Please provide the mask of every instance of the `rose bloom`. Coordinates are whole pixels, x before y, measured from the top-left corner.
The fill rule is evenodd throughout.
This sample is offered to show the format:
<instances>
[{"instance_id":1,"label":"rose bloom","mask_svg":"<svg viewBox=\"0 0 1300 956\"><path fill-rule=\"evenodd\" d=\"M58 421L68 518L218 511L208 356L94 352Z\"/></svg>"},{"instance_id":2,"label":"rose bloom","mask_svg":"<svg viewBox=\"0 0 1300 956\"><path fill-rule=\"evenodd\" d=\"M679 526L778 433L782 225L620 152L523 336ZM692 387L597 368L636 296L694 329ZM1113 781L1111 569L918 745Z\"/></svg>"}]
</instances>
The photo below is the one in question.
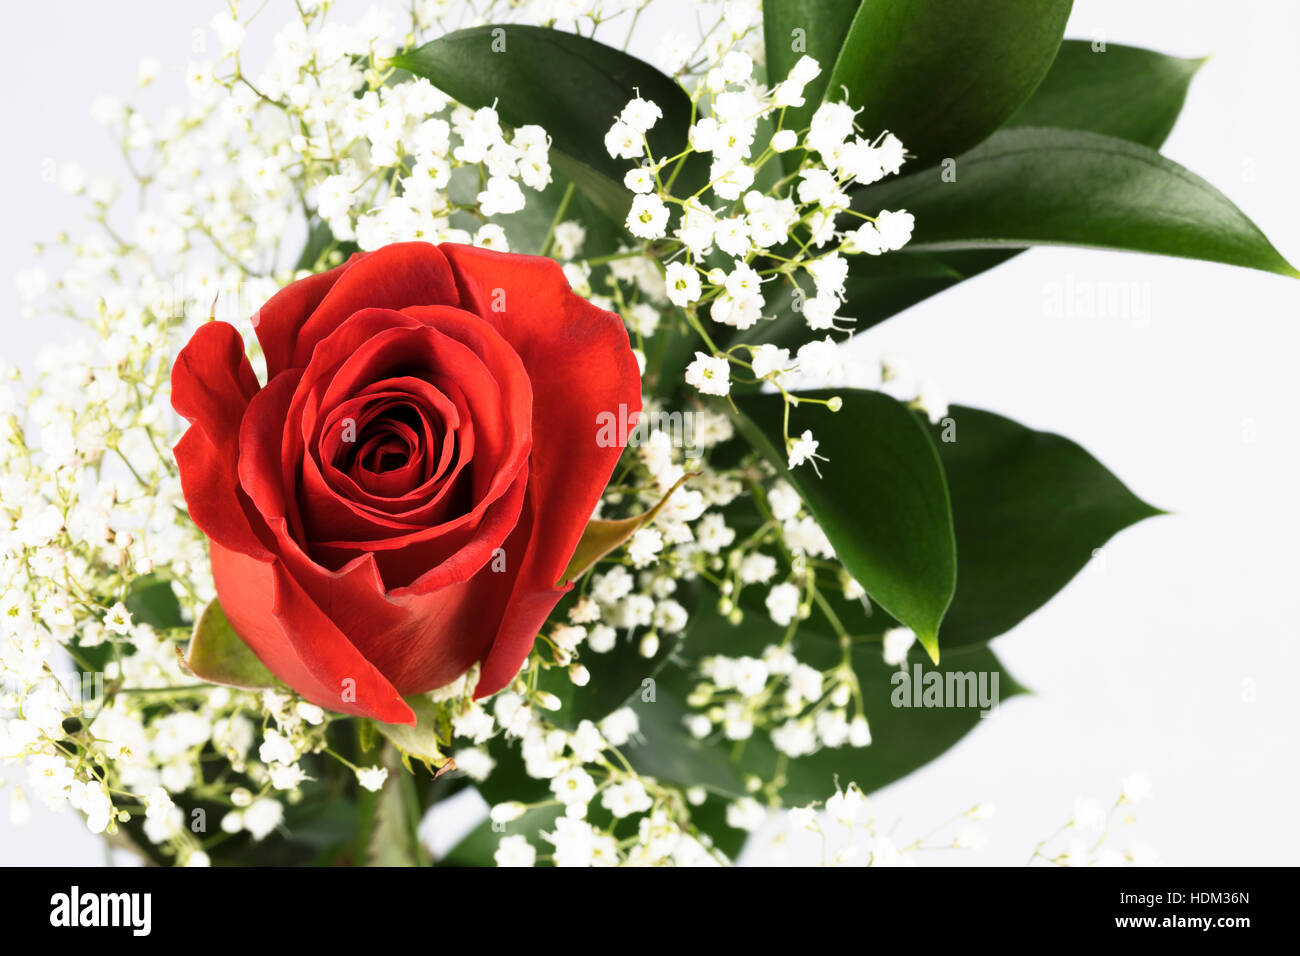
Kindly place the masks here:
<instances>
[{"instance_id":1,"label":"rose bloom","mask_svg":"<svg viewBox=\"0 0 1300 956\"><path fill-rule=\"evenodd\" d=\"M174 450L190 515L208 537L218 599L232 626L272 673L307 699L326 708L394 723L415 722L404 697L442 687L481 663L476 696L490 695L514 679L546 618L570 586L563 574L622 450L597 424L615 414L630 427L640 409L640 377L622 321L573 294L557 264L548 258L498 253L461 245L414 242L393 244L287 286L261 308L253 323L267 361L267 383L260 386L234 327L216 320L201 326L177 358L172 373L173 405L192 425Z\"/></svg>"}]
</instances>

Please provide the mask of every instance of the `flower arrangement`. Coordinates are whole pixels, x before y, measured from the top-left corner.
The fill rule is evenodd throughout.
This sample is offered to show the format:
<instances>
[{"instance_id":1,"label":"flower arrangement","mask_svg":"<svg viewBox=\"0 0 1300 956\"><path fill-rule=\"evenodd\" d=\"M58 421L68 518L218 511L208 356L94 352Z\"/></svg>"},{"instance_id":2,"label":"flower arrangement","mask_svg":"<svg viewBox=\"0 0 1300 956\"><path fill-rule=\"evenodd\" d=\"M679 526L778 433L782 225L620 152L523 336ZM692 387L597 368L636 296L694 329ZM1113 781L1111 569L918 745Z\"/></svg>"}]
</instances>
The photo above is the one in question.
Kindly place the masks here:
<instances>
[{"instance_id":1,"label":"flower arrangement","mask_svg":"<svg viewBox=\"0 0 1300 956\"><path fill-rule=\"evenodd\" d=\"M233 3L209 23L220 49L190 65L187 101L157 117L103 96L93 113L122 142L127 188L65 166L59 183L88 202L89 228L42 247L49 265L20 277L33 314L74 317L86 335L44 355L33 379L10 368L0 389L3 569L0 599L1 757L28 772L9 800L75 807L91 830L160 864L727 864L774 809L796 807L795 828L819 831L818 807L852 830L870 820L866 794L935 759L1019 687L988 645L1047 601L1117 532L1156 513L1073 441L947 401L937 386L893 362L847 362L842 341L1039 243L1129 249L1299 275L1224 195L1159 154L1198 64L1144 50L1062 40L1070 0L704 3L701 36L666 36L652 65L625 50L651 0L466 4L428 0L342 22L325 2L301 2L282 26ZM489 818L436 861L418 834L422 816L471 786L491 805ZM274 51L256 68L240 58L245 31L267 29ZM872 863L900 862L902 849L866 824ZM1096 848L1043 849L1033 860L1095 863ZM942 704L955 691L980 707Z\"/></svg>"}]
</instances>

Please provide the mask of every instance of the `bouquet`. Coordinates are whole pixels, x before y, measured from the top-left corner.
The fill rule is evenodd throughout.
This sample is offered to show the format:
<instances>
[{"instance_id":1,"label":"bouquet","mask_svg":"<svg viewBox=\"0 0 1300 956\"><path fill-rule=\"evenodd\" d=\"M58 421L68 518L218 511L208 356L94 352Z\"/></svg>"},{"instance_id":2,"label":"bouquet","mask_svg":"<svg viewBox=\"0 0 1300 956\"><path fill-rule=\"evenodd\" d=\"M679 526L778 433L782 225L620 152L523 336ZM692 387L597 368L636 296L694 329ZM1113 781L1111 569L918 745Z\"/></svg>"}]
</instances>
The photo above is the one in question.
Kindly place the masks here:
<instances>
[{"instance_id":1,"label":"bouquet","mask_svg":"<svg viewBox=\"0 0 1300 956\"><path fill-rule=\"evenodd\" d=\"M30 801L76 809L90 830L156 864L727 865L778 808L801 830L833 819L865 834L871 864L905 863L913 849L978 844L966 826L990 812L976 803L948 830L909 844L874 826L868 794L937 758L1020 687L989 644L1042 606L1118 531L1158 513L1072 440L946 400L941 387L894 361L850 361L842 344L914 304L1044 243L1182 256L1300 277L1228 197L1159 153L1200 62L1098 41L1062 40L1071 0L732 1L701 3L699 35L667 34L648 61L627 51L653 14L654 0L386 4L348 22L324 0L261 10L233 2L211 20L186 78L187 98L158 116L103 95L93 113L122 144L125 185L64 166L58 182L87 201L88 228L42 246L47 265L19 277L32 316L73 316L85 331L0 387L3 571L0 593L1 759L26 771L9 789L16 819ZM472 791L490 808L462 840L434 856L420 826ZM1089 864L1108 851L1043 844L1035 861ZM271 37L271 56L253 66L240 54L248 31ZM1130 779L1115 810L1141 799L1146 784Z\"/></svg>"}]
</instances>

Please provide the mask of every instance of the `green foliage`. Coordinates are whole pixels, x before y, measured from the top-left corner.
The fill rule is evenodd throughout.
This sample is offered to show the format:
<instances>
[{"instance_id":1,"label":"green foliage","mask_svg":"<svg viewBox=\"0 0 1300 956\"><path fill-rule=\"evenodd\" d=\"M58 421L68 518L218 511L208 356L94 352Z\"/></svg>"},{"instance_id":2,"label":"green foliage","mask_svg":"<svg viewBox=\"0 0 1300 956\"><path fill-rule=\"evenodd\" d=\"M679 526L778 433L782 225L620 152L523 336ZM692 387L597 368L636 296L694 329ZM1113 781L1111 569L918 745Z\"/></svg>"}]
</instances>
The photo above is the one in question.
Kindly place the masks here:
<instances>
[{"instance_id":1,"label":"green foliage","mask_svg":"<svg viewBox=\"0 0 1300 956\"><path fill-rule=\"evenodd\" d=\"M827 535L845 569L862 584L875 603L912 629L937 661L939 625L955 589L956 553L948 495L938 455L915 416L894 398L879 392L848 389L835 392L801 394L800 399L825 400L836 394L844 403L841 411L833 414L817 403L791 413L788 434L794 438L805 428L813 428L827 461L818 464L820 478L810 462L786 473ZM736 423L741 433L781 472L787 467L785 403L779 394L738 397Z\"/></svg>"},{"instance_id":2,"label":"green foliage","mask_svg":"<svg viewBox=\"0 0 1300 956\"><path fill-rule=\"evenodd\" d=\"M996 131L1034 91L1053 63L1073 0L905 0L864 0L858 9L833 68L827 94L837 96L844 86L850 106L867 108L866 119L872 129L891 129L924 167L966 151Z\"/></svg>"},{"instance_id":3,"label":"green foliage","mask_svg":"<svg viewBox=\"0 0 1300 956\"><path fill-rule=\"evenodd\" d=\"M232 627L218 600L213 599L203 611L196 625L184 662L186 666L195 676L214 683L252 689L276 686L276 679Z\"/></svg>"},{"instance_id":4,"label":"green foliage","mask_svg":"<svg viewBox=\"0 0 1300 956\"><path fill-rule=\"evenodd\" d=\"M1032 245L1077 245L1206 260L1268 271L1292 277L1300 276L1250 219L1209 183L1147 147L1114 137L1078 130L1024 127L1002 130L957 161L954 182L932 170L882 182L858 193L854 205L871 215L882 209L908 209L917 219L910 251L940 253L954 250L1016 248Z\"/></svg>"},{"instance_id":5,"label":"green foliage","mask_svg":"<svg viewBox=\"0 0 1300 956\"><path fill-rule=\"evenodd\" d=\"M702 605L693 618L680 664L670 664L659 675L655 700L635 703L645 743L626 752L639 771L686 786L703 786L712 792L733 799L751 794L745 779L751 775L766 785L779 786L782 798L789 806L823 800L834 791L837 774L841 783L855 781L866 791L878 789L934 759L980 723L980 709L974 706L922 708L894 706L896 668L884 664L878 641L866 640L852 644L848 657L860 685L864 712L871 727L873 742L866 748L824 748L809 756L787 761L761 733L740 743L720 739L720 733L699 741L684 729L682 720L690 711L686 701L693 687L695 661L714 653L759 655L766 646L782 642L784 631L760 613L748 614L739 626L731 625L712 606ZM997 674L999 702L1024 691L986 648L972 648L944 656L939 673L984 674L988 689ZM842 660L843 650L838 641L815 623L801 628L797 637L799 658L818 668L833 667ZM923 658L917 651L909 665L920 664Z\"/></svg>"},{"instance_id":6,"label":"green foliage","mask_svg":"<svg viewBox=\"0 0 1300 956\"><path fill-rule=\"evenodd\" d=\"M615 222L623 222L632 199L621 183L629 161L612 158L604 146L604 137L614 119L639 90L641 96L658 104L664 115L647 136L655 157L671 157L683 150L692 114L690 99L677 83L645 62L593 40L558 30L520 25L484 26L453 32L394 58L393 65L424 78L466 106L478 108L495 104L501 120L514 126L539 123L552 138L551 160L554 167ZM682 174L681 185L692 191L702 183L702 171L694 168Z\"/></svg>"}]
</instances>

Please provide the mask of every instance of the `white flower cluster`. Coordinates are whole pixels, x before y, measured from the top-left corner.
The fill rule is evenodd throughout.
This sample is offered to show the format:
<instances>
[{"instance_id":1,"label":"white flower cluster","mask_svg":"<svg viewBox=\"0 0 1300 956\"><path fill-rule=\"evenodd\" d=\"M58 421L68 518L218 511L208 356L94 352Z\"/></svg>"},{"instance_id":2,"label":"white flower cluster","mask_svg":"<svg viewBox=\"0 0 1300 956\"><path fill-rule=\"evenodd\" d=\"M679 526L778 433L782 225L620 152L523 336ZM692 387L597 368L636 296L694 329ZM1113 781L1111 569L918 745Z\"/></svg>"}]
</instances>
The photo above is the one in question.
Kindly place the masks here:
<instances>
[{"instance_id":1,"label":"white flower cluster","mask_svg":"<svg viewBox=\"0 0 1300 956\"><path fill-rule=\"evenodd\" d=\"M188 65L188 102L156 119L108 95L96 99L91 114L119 138L131 178L128 189L67 162L52 177L60 188L89 202L91 228L37 248L46 262L17 276L27 316L82 322L71 343L44 350L28 383L16 369L0 368L0 724L0 767L18 764L28 773L10 788L11 817L26 819L29 793L51 808L74 806L94 832L114 833L129 820L143 820L142 835L177 862L204 863L209 842L243 830L260 840L277 827L311 773L302 758L319 752L329 720L318 708L279 693L256 695L200 684L177 664L192 622L213 593L204 537L188 520L171 450L182 430L168 396L171 360L197 324L214 315L230 321L253 343L250 315L283 284L339 260L341 244L352 241L364 248L417 237L505 247L504 229L491 218L512 214L550 181L547 135L537 126L504 131L491 109L470 111L422 80L391 84L385 59L447 12L441 3L416 4L409 25L375 9L354 25L327 20L327 4L308 3L274 36L271 55L259 72L245 72L239 56L246 26L236 3L209 22L220 55ZM313 210L330 234L295 266L304 238L293 238L303 209ZM167 793L229 808L208 832L206 819L186 820ZM230 768L218 783L204 777L199 754L215 750ZM347 765L364 788L383 786L385 769ZM456 176L479 184L476 195L454 203L447 196ZM158 62L147 58L139 69L141 87L157 80ZM165 625L149 624L160 601Z\"/></svg>"},{"instance_id":2,"label":"white flower cluster","mask_svg":"<svg viewBox=\"0 0 1300 956\"><path fill-rule=\"evenodd\" d=\"M1122 849L1114 845L1116 836L1137 822L1132 807L1151 798L1152 792L1151 780L1142 772L1133 772L1122 778L1119 796L1108 806L1091 797L1081 796L1076 799L1072 814L1066 822L1036 846L1028 861L1030 865L1050 865L1064 867L1095 866L1160 866L1159 854L1149 845L1142 841L1134 841Z\"/></svg>"},{"instance_id":3,"label":"white flower cluster","mask_svg":"<svg viewBox=\"0 0 1300 956\"><path fill-rule=\"evenodd\" d=\"M9 787L11 816L24 819L29 799L82 812L91 831L142 838L163 858L199 866L225 839L265 840L283 826L322 768L342 766L367 791L387 787L390 768L352 761L325 744L333 717L287 693L234 691L199 683L177 663L193 621L213 595L204 538L188 519L170 450L182 432L168 397L171 360L196 326L213 314L234 323L258 359L249 317L280 286L338 262L348 250L419 238L508 248L504 223L551 181L547 134L537 126L504 129L494 109L465 109L425 81L392 82L386 58L430 31L462 27L463 3L415 2L409 24L375 10L350 26L327 18L328 5L308 1L274 38L269 61L252 73L240 61L246 23L236 3L209 23L218 53L187 68L188 102L158 117L102 96L93 113L119 137L131 176L128 190L68 163L57 170L57 185L88 200L92 228L44 247L45 264L18 277L28 316L79 320L90 334L44 353L30 382L7 368L0 377L0 690L0 767L21 765L26 780ZM686 630L694 600L717 600L734 621L744 601L789 631L758 658L714 656L704 664L688 730L735 741L761 730L788 756L871 741L851 667L815 668L798 660L797 629L832 577L846 598L861 597L792 487L754 460L714 467L711 453L734 437L728 418L707 408L671 409L646 399L644 417L654 423L626 455L597 515L638 514L676 488L652 519L578 584L575 599L548 625L518 682L490 702L470 703L468 680L431 696L447 714L457 768L480 783L496 770L487 742L504 733L553 796L539 805L497 807L494 817L551 812L541 843L516 833L502 839L498 863L715 863L721 858L690 816L706 795L639 776L619 751L639 733L634 710L564 729L554 719L561 700L538 681L559 668L580 694L596 657L628 651L656 660ZM698 45L669 40L664 49L676 75L699 78L693 95L701 115L682 156L646 157L644 133L660 120L658 106L638 96L620 116L607 143L616 155L649 160L626 178L635 195L629 228L644 244L584 260L588 224L558 216L545 241L577 292L624 316L648 381L682 369L646 369L646 343L665 322L687 322L705 345L685 374L702 394L724 395L740 376L786 391L804 376L827 381L845 372L834 340L849 255L880 255L907 242L911 217L886 211L843 230L847 187L898 171L903 147L889 135L867 142L844 104L821 107L806 131L782 130L780 119L818 69L809 59L769 90L753 81L753 57L762 56L758 3L732 0ZM709 329L746 329L761 321L773 285L801 297L805 277L816 293L800 303L814 339L791 353L771 346L714 348ZM646 6L635 0L539 1L479 8L482 18L602 24ZM710 185L685 200L671 195L673 176L695 152L708 158ZM797 170L760 190L760 170L795 150L803 157ZM789 440L790 466L822 460L808 431ZM749 495L767 509L752 532L731 516ZM744 829L763 808L752 800L732 807L727 820ZM303 210L313 223L309 254L299 257ZM156 82L158 63L142 62L140 84ZM102 677L103 688L88 694L83 677ZM899 382L887 364L878 380Z\"/></svg>"},{"instance_id":4,"label":"white flower cluster","mask_svg":"<svg viewBox=\"0 0 1300 956\"><path fill-rule=\"evenodd\" d=\"M995 805L981 802L932 828L915 840L905 841L895 836L896 827L880 828L871 800L852 782L824 801L790 809L779 816L750 797L732 803L727 810L727 823L740 829L769 832L768 858L775 862L792 859L800 863L814 858L823 866L913 866L923 856L929 862L945 851L980 851L988 845L989 835L982 825L996 815ZM1076 866L1159 866L1159 855L1147 844L1137 840L1120 850L1113 845L1116 835L1137 822L1130 808L1150 797L1150 782L1144 774L1134 772L1123 779L1120 794L1108 808L1094 799L1080 796L1069 819L1034 848L1027 865Z\"/></svg>"},{"instance_id":5,"label":"white flower cluster","mask_svg":"<svg viewBox=\"0 0 1300 956\"><path fill-rule=\"evenodd\" d=\"M670 260L664 269L668 299L693 316L706 304L711 321L743 331L765 318L764 282L780 279L797 289L798 308L812 332L836 330L848 275L850 254L877 255L902 248L910 238L913 218L904 211L883 211L873 218L850 209L849 187L874 182L901 169L905 156L902 142L887 132L873 142L857 135L856 111L844 103L822 103L805 132L781 128L785 107L803 105L803 87L822 71L814 59L804 56L785 79L770 90L754 82L754 63L746 52L731 50L694 91L696 109L708 112L690 127L688 147L677 156L653 156L645 136L663 116L658 105L639 97L629 102L606 135L606 148L613 157L643 161L627 173L624 183L634 195L626 226L635 237L662 243ZM751 368L733 349L725 353L711 347L711 355L700 354L687 377L704 394L725 395L729 392L728 364ZM684 199L672 194L671 186L696 155L709 157L708 185ZM754 188L765 167L797 149L802 158L796 169L765 189ZM836 226L841 214L857 217L860 224L847 232ZM798 276L810 279L816 294L804 300ZM775 120L775 131L767 134L765 123ZM720 265L715 250L727 257Z\"/></svg>"},{"instance_id":6,"label":"white flower cluster","mask_svg":"<svg viewBox=\"0 0 1300 956\"><path fill-rule=\"evenodd\" d=\"M852 668L844 664L826 672L800 662L788 646L770 645L757 657L710 657L701 662L700 673L704 679L687 702L705 711L687 718L689 731L698 738L709 737L718 726L726 740L745 740L753 735L756 721L769 724L772 744L791 759L809 755L823 747L868 746L872 740L867 720L860 712L849 719L846 711L858 687Z\"/></svg>"},{"instance_id":7,"label":"white flower cluster","mask_svg":"<svg viewBox=\"0 0 1300 956\"><path fill-rule=\"evenodd\" d=\"M528 804L514 799L493 805L490 816L495 826L506 831L494 858L502 866L533 866L542 854L557 866L630 865L698 865L720 863L708 836L699 832L690 821L689 805L703 796L659 783L634 771L619 750L640 732L636 712L624 706L598 721L582 720L570 731L557 726L548 716L560 703L553 695L537 689L537 676L548 664L536 653L515 685L492 698L489 707L462 699L452 720L454 737L466 742L454 752L458 767L480 781L488 778L496 762L481 745L502 732L519 751L527 776L547 782L551 796ZM544 842L530 841L524 833L509 834L511 823L546 813L547 822L534 828ZM616 840L613 829L635 823L635 837Z\"/></svg>"},{"instance_id":8,"label":"white flower cluster","mask_svg":"<svg viewBox=\"0 0 1300 956\"><path fill-rule=\"evenodd\" d=\"M825 801L791 809L785 815L785 828L775 836L770 848L774 857L779 860L803 849L802 843L816 841L814 845L822 866L856 866L896 867L915 865L916 853L950 850L980 850L987 844L987 833L976 824L992 817L995 811L991 804L978 804L910 842L899 841L891 829L883 829L878 825L871 802L856 783L850 783ZM728 820L747 829L756 830L767 821L768 815L762 806L752 799L733 803L728 809Z\"/></svg>"},{"instance_id":9,"label":"white flower cluster","mask_svg":"<svg viewBox=\"0 0 1300 956\"><path fill-rule=\"evenodd\" d=\"M858 133L857 110L840 101L818 106L806 131L784 128L786 109L805 105L804 89L823 69L812 57L803 56L784 79L767 88L755 81L752 55L744 49L748 26L743 17L691 94L696 117L685 149L675 156L654 156L646 135L663 119L660 105L638 96L627 104L606 134L605 147L614 158L640 160L623 181L634 196L625 226L645 244L640 252L661 268L662 297L681 311L703 346L685 369L685 381L705 396L729 396L734 382L765 383L795 404L790 388L848 385L843 356L831 333L850 331L852 322L841 315L853 255L878 256L904 248L911 236L914 218L904 210L882 210L872 217L850 207L850 189L899 173L906 159L903 143L886 131L871 141ZM740 341L723 348L714 341L717 327L745 333L780 311L800 314L813 337L796 348ZM661 312L652 303L627 307L616 292L617 304L638 339L658 326ZM790 468L823 459L810 429L785 438ZM707 157L707 183L685 199L672 191L683 172ZM947 407L927 382L912 401L938 421ZM886 378L879 372L851 385L879 387ZM780 163L794 155L800 160L785 174ZM834 400L807 400L839 407Z\"/></svg>"}]
</instances>

